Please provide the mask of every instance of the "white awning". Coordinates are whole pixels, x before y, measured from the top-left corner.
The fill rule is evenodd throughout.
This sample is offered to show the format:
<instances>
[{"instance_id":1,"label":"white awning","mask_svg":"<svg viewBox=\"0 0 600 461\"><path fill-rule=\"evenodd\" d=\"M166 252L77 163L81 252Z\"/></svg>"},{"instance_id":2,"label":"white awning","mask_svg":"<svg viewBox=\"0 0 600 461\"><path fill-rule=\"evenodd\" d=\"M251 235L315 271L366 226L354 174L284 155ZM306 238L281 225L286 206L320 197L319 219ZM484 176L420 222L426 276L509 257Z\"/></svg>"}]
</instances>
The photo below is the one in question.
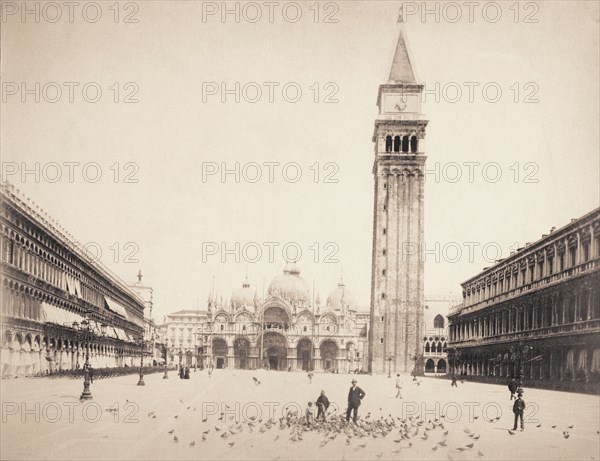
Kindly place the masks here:
<instances>
[{"instance_id":1,"label":"white awning","mask_svg":"<svg viewBox=\"0 0 600 461\"><path fill-rule=\"evenodd\" d=\"M128 319L127 313L125 307L124 307L120 304L109 297L105 295L105 299L107 306L108 304L109 309L125 318L126 319Z\"/></svg>"},{"instance_id":2,"label":"white awning","mask_svg":"<svg viewBox=\"0 0 600 461\"><path fill-rule=\"evenodd\" d=\"M41 320L42 322L55 324L63 326L71 326L75 322L81 323L83 317L77 313L71 312L65 309L43 302L41 306Z\"/></svg>"}]
</instances>

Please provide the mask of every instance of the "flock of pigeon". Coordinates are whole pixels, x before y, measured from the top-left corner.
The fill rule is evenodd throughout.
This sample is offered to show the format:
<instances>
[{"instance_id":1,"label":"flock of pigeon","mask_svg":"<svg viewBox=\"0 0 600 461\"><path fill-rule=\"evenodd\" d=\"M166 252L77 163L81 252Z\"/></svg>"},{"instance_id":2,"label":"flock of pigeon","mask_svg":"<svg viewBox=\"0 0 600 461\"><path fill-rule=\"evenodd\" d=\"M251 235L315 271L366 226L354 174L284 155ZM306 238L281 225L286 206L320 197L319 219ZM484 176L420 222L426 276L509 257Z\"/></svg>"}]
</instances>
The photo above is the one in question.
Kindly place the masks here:
<instances>
[{"instance_id":1,"label":"flock of pigeon","mask_svg":"<svg viewBox=\"0 0 600 461\"><path fill-rule=\"evenodd\" d=\"M315 434L322 439L317 447L322 448L337 439L344 440L347 446L353 446L355 452L367 448L371 439L391 438L395 444L393 454L398 455L403 450L410 449L415 443L430 444L432 451L444 450L460 452L474 451L480 459L486 455L474 446L481 436L467 428L463 429L467 443L460 446L450 447L447 438L450 431L444 424L445 415L440 415L442 419L425 420L417 416L402 418L390 415L375 417L369 413L355 423L346 421L343 416L332 417L324 421L318 420L308 425L305 418L293 411L288 411L287 415L278 419L265 421L257 417L251 417L240 422L235 420L234 416L225 417L224 412L217 418L218 426L210 423L211 427L201 431L198 437L188 443L190 448L204 443L222 439L232 449L236 444L236 436L244 432L272 435L274 442L287 437L291 443L303 442L308 433ZM173 429L167 432L174 444L182 442ZM562 435L567 440L570 436L569 430L565 430ZM186 410L197 411L196 407L187 406ZM156 413L150 412L147 417L156 418ZM488 421L494 423L499 421L500 417ZM509 435L514 435L516 431L508 430ZM203 418L202 423L208 423L208 418ZM375 456L381 459L383 451ZM535 428L542 428L541 422ZM570 425L567 429L573 429L574 425ZM173 417L178 419L179 413ZM552 425L553 430L558 426Z\"/></svg>"}]
</instances>

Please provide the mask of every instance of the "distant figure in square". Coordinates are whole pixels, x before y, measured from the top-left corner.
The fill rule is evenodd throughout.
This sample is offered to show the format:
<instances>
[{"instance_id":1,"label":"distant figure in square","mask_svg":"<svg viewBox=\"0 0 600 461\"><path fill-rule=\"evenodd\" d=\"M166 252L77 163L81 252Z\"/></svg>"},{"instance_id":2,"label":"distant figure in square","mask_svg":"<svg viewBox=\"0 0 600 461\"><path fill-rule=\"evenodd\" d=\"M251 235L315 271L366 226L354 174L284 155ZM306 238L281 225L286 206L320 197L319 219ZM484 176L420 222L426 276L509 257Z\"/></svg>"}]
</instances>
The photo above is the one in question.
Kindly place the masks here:
<instances>
[{"instance_id":1,"label":"distant figure in square","mask_svg":"<svg viewBox=\"0 0 600 461\"><path fill-rule=\"evenodd\" d=\"M526 406L525 402L522 398L522 393L518 392L517 396L518 396L513 405L514 421L514 425L513 430L517 430L517 422L520 418L520 424L521 430L524 430L523 414Z\"/></svg>"},{"instance_id":2,"label":"distant figure in square","mask_svg":"<svg viewBox=\"0 0 600 461\"><path fill-rule=\"evenodd\" d=\"M312 383L313 374L312 371L309 370L307 374L309 381L309 383Z\"/></svg>"},{"instance_id":3,"label":"distant figure in square","mask_svg":"<svg viewBox=\"0 0 600 461\"><path fill-rule=\"evenodd\" d=\"M309 401L305 412L306 418L306 423L309 427L310 426L314 423L315 419L313 403L312 401Z\"/></svg>"},{"instance_id":4,"label":"distant figure in square","mask_svg":"<svg viewBox=\"0 0 600 461\"><path fill-rule=\"evenodd\" d=\"M452 372L451 379L451 387L457 387L457 379L455 374L453 373Z\"/></svg>"},{"instance_id":5,"label":"distant figure in square","mask_svg":"<svg viewBox=\"0 0 600 461\"><path fill-rule=\"evenodd\" d=\"M184 375L184 379L190 379L189 368L190 367L185 367Z\"/></svg>"},{"instance_id":6,"label":"distant figure in square","mask_svg":"<svg viewBox=\"0 0 600 461\"><path fill-rule=\"evenodd\" d=\"M402 399L401 393L402 385L400 374L397 374L396 385L397 391L396 398L398 398Z\"/></svg>"},{"instance_id":7,"label":"distant figure in square","mask_svg":"<svg viewBox=\"0 0 600 461\"><path fill-rule=\"evenodd\" d=\"M361 388L357 386L357 380L353 378L351 388L349 389L348 400L348 406L346 414L346 420L349 421L352 412L353 415L353 421L356 423L358 416L358 409L361 403L362 399L366 394Z\"/></svg>"},{"instance_id":8,"label":"distant figure in square","mask_svg":"<svg viewBox=\"0 0 600 461\"><path fill-rule=\"evenodd\" d=\"M326 412L330 404L330 403L328 399L325 394L325 390L322 390L316 402L318 410L317 416L316 419L318 420L320 416L322 420L325 421L326 416Z\"/></svg>"},{"instance_id":9,"label":"distant figure in square","mask_svg":"<svg viewBox=\"0 0 600 461\"><path fill-rule=\"evenodd\" d=\"M512 378L509 383L508 386L510 393L510 400L513 400L513 398L516 398L515 395L518 386L514 378Z\"/></svg>"}]
</instances>

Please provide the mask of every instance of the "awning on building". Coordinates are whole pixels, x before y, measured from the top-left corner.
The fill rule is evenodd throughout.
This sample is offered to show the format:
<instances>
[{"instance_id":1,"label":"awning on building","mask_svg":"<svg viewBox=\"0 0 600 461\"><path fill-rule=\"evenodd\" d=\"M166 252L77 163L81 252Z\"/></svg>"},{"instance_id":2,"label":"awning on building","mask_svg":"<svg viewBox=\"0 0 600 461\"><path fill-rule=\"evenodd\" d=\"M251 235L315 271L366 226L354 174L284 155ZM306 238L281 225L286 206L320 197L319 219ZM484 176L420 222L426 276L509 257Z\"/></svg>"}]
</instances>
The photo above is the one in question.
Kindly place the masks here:
<instances>
[{"instance_id":1,"label":"awning on building","mask_svg":"<svg viewBox=\"0 0 600 461\"><path fill-rule=\"evenodd\" d=\"M126 319L128 319L128 316L125 307L120 304L109 297L105 296L105 300L110 310L125 318Z\"/></svg>"},{"instance_id":2,"label":"awning on building","mask_svg":"<svg viewBox=\"0 0 600 461\"><path fill-rule=\"evenodd\" d=\"M55 324L63 326L71 326L75 322L81 323L83 319L81 315L42 301L41 310L41 314L40 318L42 322Z\"/></svg>"}]
</instances>

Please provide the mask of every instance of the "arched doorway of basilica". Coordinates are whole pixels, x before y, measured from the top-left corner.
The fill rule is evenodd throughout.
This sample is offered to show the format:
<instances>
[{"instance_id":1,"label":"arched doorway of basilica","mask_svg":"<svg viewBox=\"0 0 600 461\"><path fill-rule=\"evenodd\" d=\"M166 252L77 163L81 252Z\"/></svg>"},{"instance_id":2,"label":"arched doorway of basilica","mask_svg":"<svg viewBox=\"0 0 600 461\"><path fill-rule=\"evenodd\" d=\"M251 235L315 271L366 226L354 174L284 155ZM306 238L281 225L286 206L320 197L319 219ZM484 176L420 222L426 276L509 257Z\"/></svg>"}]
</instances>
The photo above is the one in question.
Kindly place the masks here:
<instances>
[{"instance_id":1,"label":"arched doorway of basilica","mask_svg":"<svg viewBox=\"0 0 600 461\"><path fill-rule=\"evenodd\" d=\"M297 350L297 361L298 359L297 367L304 371L308 371L314 369L312 362L313 349L313 345L310 339L304 338L298 343Z\"/></svg>"},{"instance_id":2,"label":"arched doorway of basilica","mask_svg":"<svg viewBox=\"0 0 600 461\"><path fill-rule=\"evenodd\" d=\"M235 340L234 344L235 368L246 369L249 367L249 360L248 358L250 354L250 343L248 339L241 337Z\"/></svg>"},{"instance_id":3,"label":"arched doorway of basilica","mask_svg":"<svg viewBox=\"0 0 600 461\"><path fill-rule=\"evenodd\" d=\"M275 332L268 332L263 335L263 360L270 370L285 370L287 367L287 342L282 334Z\"/></svg>"},{"instance_id":4,"label":"arched doorway of basilica","mask_svg":"<svg viewBox=\"0 0 600 461\"><path fill-rule=\"evenodd\" d=\"M335 370L338 348L337 344L331 340L327 340L322 343L320 348L323 371Z\"/></svg>"},{"instance_id":5,"label":"arched doorway of basilica","mask_svg":"<svg viewBox=\"0 0 600 461\"><path fill-rule=\"evenodd\" d=\"M225 339L221 338L213 338L213 355L215 359L215 364L217 369L225 368L227 365L227 359L228 347Z\"/></svg>"}]
</instances>

